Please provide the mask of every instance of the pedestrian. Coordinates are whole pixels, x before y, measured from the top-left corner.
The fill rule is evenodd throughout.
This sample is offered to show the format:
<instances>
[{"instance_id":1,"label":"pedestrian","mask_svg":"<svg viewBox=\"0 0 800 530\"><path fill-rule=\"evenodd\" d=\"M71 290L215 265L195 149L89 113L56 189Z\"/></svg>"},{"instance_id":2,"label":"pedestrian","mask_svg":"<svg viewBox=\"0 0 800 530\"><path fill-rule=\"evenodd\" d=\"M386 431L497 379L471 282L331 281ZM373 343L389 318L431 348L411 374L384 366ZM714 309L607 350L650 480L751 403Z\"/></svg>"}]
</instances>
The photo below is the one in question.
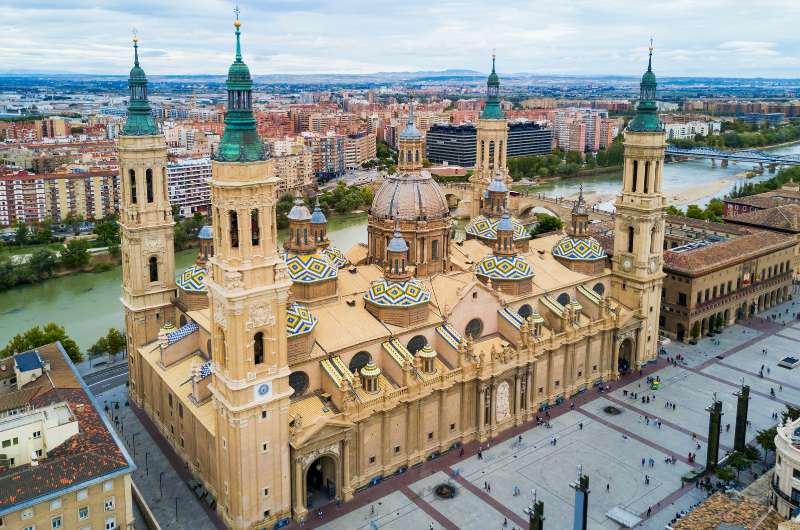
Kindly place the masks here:
<instances>
[{"instance_id":1,"label":"pedestrian","mask_svg":"<svg viewBox=\"0 0 800 530\"><path fill-rule=\"evenodd\" d=\"M491 486L488 482L487 484L487 491L490 492L491 492Z\"/></svg>"},{"instance_id":2,"label":"pedestrian","mask_svg":"<svg viewBox=\"0 0 800 530\"><path fill-rule=\"evenodd\" d=\"M430 525L429 530L434 530L434 525L431 521Z\"/></svg>"},{"instance_id":3,"label":"pedestrian","mask_svg":"<svg viewBox=\"0 0 800 530\"><path fill-rule=\"evenodd\" d=\"M460 449L459 454L460 457L463 457L464 455L464 450L463 445Z\"/></svg>"},{"instance_id":4,"label":"pedestrian","mask_svg":"<svg viewBox=\"0 0 800 530\"><path fill-rule=\"evenodd\" d=\"M645 475L645 485L649 485L650 481L649 475Z\"/></svg>"},{"instance_id":5,"label":"pedestrian","mask_svg":"<svg viewBox=\"0 0 800 530\"><path fill-rule=\"evenodd\" d=\"M375 515L375 509L374 504L372 505L371 506L370 514L373 516Z\"/></svg>"},{"instance_id":6,"label":"pedestrian","mask_svg":"<svg viewBox=\"0 0 800 530\"><path fill-rule=\"evenodd\" d=\"M645 467L646 461L646 459L644 458L642 458L641 463L642 463L642 467Z\"/></svg>"},{"instance_id":7,"label":"pedestrian","mask_svg":"<svg viewBox=\"0 0 800 530\"><path fill-rule=\"evenodd\" d=\"M606 487L606 491L609 492L610 492L610 483L607 483Z\"/></svg>"},{"instance_id":8,"label":"pedestrian","mask_svg":"<svg viewBox=\"0 0 800 530\"><path fill-rule=\"evenodd\" d=\"M583 425L582 422L579 422L579 430L582 430L583 429Z\"/></svg>"},{"instance_id":9,"label":"pedestrian","mask_svg":"<svg viewBox=\"0 0 800 530\"><path fill-rule=\"evenodd\" d=\"M503 527L507 527L507 518L505 517L504 516Z\"/></svg>"},{"instance_id":10,"label":"pedestrian","mask_svg":"<svg viewBox=\"0 0 800 530\"><path fill-rule=\"evenodd\" d=\"M650 518L651 514L652 507L648 507L647 512L647 518Z\"/></svg>"}]
</instances>

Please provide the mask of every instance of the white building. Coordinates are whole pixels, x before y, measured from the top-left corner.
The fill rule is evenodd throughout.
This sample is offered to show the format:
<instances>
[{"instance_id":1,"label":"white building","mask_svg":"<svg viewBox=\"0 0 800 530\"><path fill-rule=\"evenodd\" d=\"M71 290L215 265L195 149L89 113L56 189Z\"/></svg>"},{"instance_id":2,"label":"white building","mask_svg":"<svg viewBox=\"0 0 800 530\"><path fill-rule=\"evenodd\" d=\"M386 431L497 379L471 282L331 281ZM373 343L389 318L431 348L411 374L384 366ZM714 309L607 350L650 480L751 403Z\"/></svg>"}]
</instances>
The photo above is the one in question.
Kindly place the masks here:
<instances>
[{"instance_id":1,"label":"white building","mask_svg":"<svg viewBox=\"0 0 800 530\"><path fill-rule=\"evenodd\" d=\"M772 484L773 506L782 516L789 517L795 515L800 511L800 419L785 425L779 425L775 439L776 455L776 463L773 471Z\"/></svg>"},{"instance_id":2,"label":"white building","mask_svg":"<svg viewBox=\"0 0 800 530\"><path fill-rule=\"evenodd\" d=\"M170 203L174 206L178 206L180 215L187 217L198 211L204 212L208 211L211 195L209 182L211 178L211 158L199 158L195 159L186 159L167 165L168 190Z\"/></svg>"},{"instance_id":3,"label":"white building","mask_svg":"<svg viewBox=\"0 0 800 530\"><path fill-rule=\"evenodd\" d=\"M694 120L683 123L676 122L664 124L667 139L692 139L697 135L706 136L720 133L721 122L717 121L710 121Z\"/></svg>"}]
</instances>

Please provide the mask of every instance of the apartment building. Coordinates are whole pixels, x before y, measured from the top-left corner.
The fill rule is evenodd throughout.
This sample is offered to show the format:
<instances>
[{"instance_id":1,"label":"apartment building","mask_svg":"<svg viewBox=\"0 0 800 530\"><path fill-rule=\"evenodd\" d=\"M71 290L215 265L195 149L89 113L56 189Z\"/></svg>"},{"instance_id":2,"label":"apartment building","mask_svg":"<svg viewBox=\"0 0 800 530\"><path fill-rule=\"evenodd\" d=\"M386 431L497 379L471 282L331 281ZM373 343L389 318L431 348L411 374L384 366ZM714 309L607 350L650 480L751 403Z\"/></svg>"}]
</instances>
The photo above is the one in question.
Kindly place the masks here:
<instances>
[{"instance_id":1,"label":"apartment building","mask_svg":"<svg viewBox=\"0 0 800 530\"><path fill-rule=\"evenodd\" d=\"M132 530L134 526L131 491L131 474L135 467L125 448L60 344L57 342L0 360L0 484L0 528L27 530L57 529Z\"/></svg>"},{"instance_id":2,"label":"apartment building","mask_svg":"<svg viewBox=\"0 0 800 530\"><path fill-rule=\"evenodd\" d=\"M0 226L9 226L20 222L28 224L44 220L46 213L45 188L44 179L37 175L22 170L12 172L0 173Z\"/></svg>"},{"instance_id":3,"label":"apartment building","mask_svg":"<svg viewBox=\"0 0 800 530\"><path fill-rule=\"evenodd\" d=\"M427 134L426 141L426 158L432 162L439 164L445 163L465 167L471 167L475 165L477 134L476 126L471 122L458 125L444 125L438 124L431 127ZM511 158L523 156L550 154L553 144L553 129L549 127L523 119L508 122L508 139L507 156Z\"/></svg>"},{"instance_id":4,"label":"apartment building","mask_svg":"<svg viewBox=\"0 0 800 530\"><path fill-rule=\"evenodd\" d=\"M211 200L210 182L211 176L211 158L189 158L175 161L167 165L167 185L170 204L178 207L180 215L188 217L197 212L208 212Z\"/></svg>"},{"instance_id":5,"label":"apartment building","mask_svg":"<svg viewBox=\"0 0 800 530\"><path fill-rule=\"evenodd\" d=\"M566 151L591 152L596 152L602 147L609 145L613 139L613 130L616 122L609 120L608 111L604 109L576 108L557 109L555 113L555 136L558 147Z\"/></svg>"},{"instance_id":6,"label":"apartment building","mask_svg":"<svg viewBox=\"0 0 800 530\"><path fill-rule=\"evenodd\" d=\"M360 167L363 163L376 157L376 134L363 131L356 134L348 135L345 139L345 167L348 169L354 169Z\"/></svg>"},{"instance_id":7,"label":"apartment building","mask_svg":"<svg viewBox=\"0 0 800 530\"><path fill-rule=\"evenodd\" d=\"M323 134L306 131L301 134L305 145L311 150L313 171L318 178L325 179L335 178L342 175L345 170L345 136L337 134L333 130Z\"/></svg>"}]
</instances>

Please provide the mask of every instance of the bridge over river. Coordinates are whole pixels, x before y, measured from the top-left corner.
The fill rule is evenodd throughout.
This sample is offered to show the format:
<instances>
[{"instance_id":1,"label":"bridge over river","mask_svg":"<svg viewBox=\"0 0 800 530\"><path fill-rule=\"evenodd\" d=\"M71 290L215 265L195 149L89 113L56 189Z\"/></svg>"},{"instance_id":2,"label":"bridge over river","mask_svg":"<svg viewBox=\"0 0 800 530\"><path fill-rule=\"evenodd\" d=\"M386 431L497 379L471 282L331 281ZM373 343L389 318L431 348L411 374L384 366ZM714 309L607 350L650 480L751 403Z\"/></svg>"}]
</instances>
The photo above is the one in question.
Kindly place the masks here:
<instances>
[{"instance_id":1,"label":"bridge over river","mask_svg":"<svg viewBox=\"0 0 800 530\"><path fill-rule=\"evenodd\" d=\"M665 154L669 156L673 156L699 158L705 158L715 160L722 160L724 164L729 161L756 163L762 165L767 165L771 167L800 165L800 155L796 154L785 154L756 150L748 150L724 151L712 148L703 147L693 148L680 148L669 145L666 149Z\"/></svg>"}]
</instances>

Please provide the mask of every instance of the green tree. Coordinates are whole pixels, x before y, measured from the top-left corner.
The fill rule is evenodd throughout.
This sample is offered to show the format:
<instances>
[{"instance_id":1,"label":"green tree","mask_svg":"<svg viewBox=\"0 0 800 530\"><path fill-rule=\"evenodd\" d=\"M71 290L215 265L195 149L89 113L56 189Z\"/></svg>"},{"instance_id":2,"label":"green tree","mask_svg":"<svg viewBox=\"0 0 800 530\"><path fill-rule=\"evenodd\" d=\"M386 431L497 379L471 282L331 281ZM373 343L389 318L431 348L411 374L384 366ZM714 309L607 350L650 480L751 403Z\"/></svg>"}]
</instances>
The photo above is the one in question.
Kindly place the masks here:
<instances>
[{"instance_id":1,"label":"green tree","mask_svg":"<svg viewBox=\"0 0 800 530\"><path fill-rule=\"evenodd\" d=\"M82 360L82 356L78 345L66 333L64 328L52 322L50 322L42 328L35 326L23 333L15 335L9 342L0 352L0 358L4 358L15 354L24 352L53 342L60 341L65 351L73 362L78 362Z\"/></svg>"},{"instance_id":2,"label":"green tree","mask_svg":"<svg viewBox=\"0 0 800 530\"><path fill-rule=\"evenodd\" d=\"M723 329L724 325L724 319L722 315L718 314L714 320L715 320L715 327L717 331L721 331Z\"/></svg>"},{"instance_id":3,"label":"green tree","mask_svg":"<svg viewBox=\"0 0 800 530\"><path fill-rule=\"evenodd\" d=\"M704 213L702 209L698 205L694 204L689 204L686 211L686 216L690 218L697 219L704 219Z\"/></svg>"},{"instance_id":4,"label":"green tree","mask_svg":"<svg viewBox=\"0 0 800 530\"><path fill-rule=\"evenodd\" d=\"M80 230L80 224L83 220L83 216L71 212L64 218L63 223L70 227L74 235L78 235Z\"/></svg>"},{"instance_id":5,"label":"green tree","mask_svg":"<svg viewBox=\"0 0 800 530\"><path fill-rule=\"evenodd\" d=\"M104 246L110 247L119 241L119 227L116 220L112 218L110 218L97 223L94 228L94 232L98 237L99 240L103 242Z\"/></svg>"},{"instance_id":6,"label":"green tree","mask_svg":"<svg viewBox=\"0 0 800 530\"><path fill-rule=\"evenodd\" d=\"M771 428L759 431L756 436L756 442L760 445L764 452L765 463L769 452L774 452L776 448L775 445L774 440L777 434L777 430L775 426Z\"/></svg>"},{"instance_id":7,"label":"green tree","mask_svg":"<svg viewBox=\"0 0 800 530\"><path fill-rule=\"evenodd\" d=\"M693 326L691 331L691 335L692 337L695 341L699 338L700 334L700 325L699 321L696 321Z\"/></svg>"},{"instance_id":8,"label":"green tree","mask_svg":"<svg viewBox=\"0 0 800 530\"><path fill-rule=\"evenodd\" d=\"M40 248L32 253L28 259L27 266L35 279L40 280L48 278L52 275L58 264L55 252L46 248Z\"/></svg>"},{"instance_id":9,"label":"green tree","mask_svg":"<svg viewBox=\"0 0 800 530\"><path fill-rule=\"evenodd\" d=\"M744 455L741 452L735 451L729 455L726 461L727 464L735 469L736 473L737 480L741 471L745 470L750 467L751 461Z\"/></svg>"},{"instance_id":10,"label":"green tree","mask_svg":"<svg viewBox=\"0 0 800 530\"><path fill-rule=\"evenodd\" d=\"M96 357L106 353L114 356L125 349L126 345L126 339L124 334L116 328L110 328L105 336L100 337L87 351L90 357Z\"/></svg>"},{"instance_id":11,"label":"green tree","mask_svg":"<svg viewBox=\"0 0 800 530\"><path fill-rule=\"evenodd\" d=\"M15 244L19 246L24 246L28 242L29 234L28 229L24 223L18 223L16 230L15 237Z\"/></svg>"},{"instance_id":12,"label":"green tree","mask_svg":"<svg viewBox=\"0 0 800 530\"><path fill-rule=\"evenodd\" d=\"M536 235L559 230L563 227L563 223L559 217L543 213L536 213L537 223L531 234L535 236Z\"/></svg>"},{"instance_id":13,"label":"green tree","mask_svg":"<svg viewBox=\"0 0 800 530\"><path fill-rule=\"evenodd\" d=\"M89 243L83 240L73 239L66 244L63 250L61 250L61 261L64 266L71 269L79 269L84 267L90 262L90 256L88 252Z\"/></svg>"},{"instance_id":14,"label":"green tree","mask_svg":"<svg viewBox=\"0 0 800 530\"><path fill-rule=\"evenodd\" d=\"M737 477L737 473L733 468L727 467L718 467L715 471L715 473L720 480L725 481L730 481Z\"/></svg>"},{"instance_id":15,"label":"green tree","mask_svg":"<svg viewBox=\"0 0 800 530\"><path fill-rule=\"evenodd\" d=\"M679 216L684 216L685 214L683 211L676 207L672 205L671 205L667 207L666 212L668 215Z\"/></svg>"}]
</instances>

